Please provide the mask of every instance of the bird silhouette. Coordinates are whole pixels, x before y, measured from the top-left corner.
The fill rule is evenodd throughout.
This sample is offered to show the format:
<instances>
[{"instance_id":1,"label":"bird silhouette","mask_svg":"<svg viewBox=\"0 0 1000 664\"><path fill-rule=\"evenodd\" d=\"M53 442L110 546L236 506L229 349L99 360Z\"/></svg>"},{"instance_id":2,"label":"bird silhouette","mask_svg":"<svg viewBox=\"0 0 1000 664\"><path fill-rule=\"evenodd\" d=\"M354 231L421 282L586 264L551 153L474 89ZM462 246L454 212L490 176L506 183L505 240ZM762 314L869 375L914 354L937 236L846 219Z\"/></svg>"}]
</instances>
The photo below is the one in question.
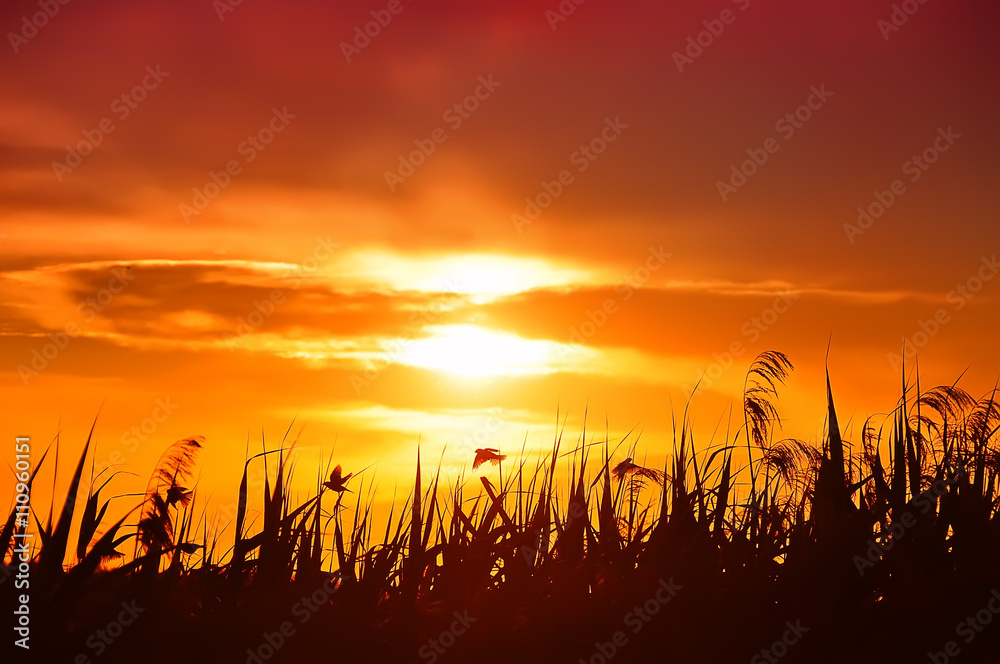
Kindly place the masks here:
<instances>
[{"instance_id":1,"label":"bird silhouette","mask_svg":"<svg viewBox=\"0 0 1000 664\"><path fill-rule=\"evenodd\" d=\"M337 465L332 472L329 481L324 482L324 486L339 493L351 490L346 487L346 483L354 474L350 473L345 476L342 475L342 465Z\"/></svg>"},{"instance_id":2,"label":"bird silhouette","mask_svg":"<svg viewBox=\"0 0 1000 664\"><path fill-rule=\"evenodd\" d=\"M167 497L166 501L168 506L172 506L179 502L182 506L186 506L190 503L192 492L184 487L174 484L167 490Z\"/></svg>"},{"instance_id":3,"label":"bird silhouette","mask_svg":"<svg viewBox=\"0 0 1000 664\"><path fill-rule=\"evenodd\" d=\"M476 454L473 466L473 471L477 470L483 463L490 462L494 465L498 465L503 460L507 458L506 455L502 455L498 449L492 448L475 449Z\"/></svg>"}]
</instances>

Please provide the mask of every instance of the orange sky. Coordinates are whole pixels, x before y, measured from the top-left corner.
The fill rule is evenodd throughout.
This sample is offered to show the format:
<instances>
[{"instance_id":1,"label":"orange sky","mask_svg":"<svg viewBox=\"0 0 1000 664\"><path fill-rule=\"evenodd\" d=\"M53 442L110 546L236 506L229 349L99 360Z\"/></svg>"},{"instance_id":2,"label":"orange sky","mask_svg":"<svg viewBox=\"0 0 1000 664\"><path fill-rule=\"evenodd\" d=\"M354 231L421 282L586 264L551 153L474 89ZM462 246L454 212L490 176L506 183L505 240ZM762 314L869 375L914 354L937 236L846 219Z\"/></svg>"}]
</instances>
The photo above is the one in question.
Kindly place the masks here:
<instances>
[{"instance_id":1,"label":"orange sky","mask_svg":"<svg viewBox=\"0 0 1000 664\"><path fill-rule=\"evenodd\" d=\"M384 486L410 473L418 435L433 460L449 442L451 469L471 460L471 448L549 445L559 409L575 439L587 407L590 427L620 434L636 427L651 458L663 459L671 421L701 372L711 371L691 409L705 440L740 393L744 371L758 351L783 350L798 367L780 403L788 434L810 440L823 430L823 360L831 337L831 375L844 421L891 409L901 379L888 354L916 335L925 385L962 380L974 395L992 388L998 375L996 266L997 84L996 5L925 2L894 31L892 2L797 3L793 2L585 3L557 18L559 3L378 2L345 8L324 3L68 3L43 22L37 3L18 0L0 8L8 49L0 61L0 354L0 441L29 434L40 449L62 427L68 452L76 454L97 411L98 461L122 464L122 490L141 489L159 453L176 438L205 434L202 485L230 500L248 434L277 443L294 418L300 435L303 489L313 483L316 460L337 442L336 458L349 469L373 463ZM859 205L876 217L857 228Z\"/></svg>"}]
</instances>

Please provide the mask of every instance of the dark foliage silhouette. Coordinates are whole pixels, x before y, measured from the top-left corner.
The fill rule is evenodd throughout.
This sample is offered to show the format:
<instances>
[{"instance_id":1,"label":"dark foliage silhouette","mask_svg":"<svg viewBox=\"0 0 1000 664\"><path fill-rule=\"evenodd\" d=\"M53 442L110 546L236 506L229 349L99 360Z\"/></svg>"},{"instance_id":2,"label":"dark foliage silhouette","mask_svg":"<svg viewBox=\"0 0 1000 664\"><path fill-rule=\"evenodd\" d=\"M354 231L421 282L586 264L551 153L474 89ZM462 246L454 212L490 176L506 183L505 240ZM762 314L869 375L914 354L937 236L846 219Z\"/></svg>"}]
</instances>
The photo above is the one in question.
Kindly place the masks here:
<instances>
[{"instance_id":1,"label":"dark foliage silhouette","mask_svg":"<svg viewBox=\"0 0 1000 664\"><path fill-rule=\"evenodd\" d=\"M614 649L614 661L761 662L780 653L781 662L926 662L953 640L962 651L949 662L993 662L1000 651L1000 625L981 625L969 642L956 634L956 625L986 608L1000 581L998 498L1000 408L994 391L978 399L954 385L926 390L906 383L891 413L864 421L857 441L843 434L827 378L826 436L817 444L777 437L779 391L792 366L783 354L769 351L752 362L744 389L742 426L719 442L698 445L684 411L662 470L637 464L635 437L613 442L584 431L575 445L566 445L560 432L546 455L515 454L498 485L487 476L450 478L422 473L419 448L414 486L376 532L373 483L335 468L328 481L317 478L318 495L295 505L287 444L246 459L233 524L210 530L195 490L187 485L201 439L174 442L158 463L134 525L105 524L110 478L92 477L71 565L64 565L90 443L86 444L57 523L34 516L42 544L31 563L34 641L48 661L135 662L311 662L315 661L600 662ZM248 468L263 463L267 476L257 519L249 519ZM140 613L107 644L108 627L129 605ZM10 563L15 526L12 516L0 532L0 548ZM497 449L476 450L475 466L504 459ZM356 480L356 505L341 504L350 478ZM137 539L131 560L116 548L133 536ZM333 510L323 507L325 487L338 494ZM13 595L9 578L3 596Z\"/></svg>"}]
</instances>

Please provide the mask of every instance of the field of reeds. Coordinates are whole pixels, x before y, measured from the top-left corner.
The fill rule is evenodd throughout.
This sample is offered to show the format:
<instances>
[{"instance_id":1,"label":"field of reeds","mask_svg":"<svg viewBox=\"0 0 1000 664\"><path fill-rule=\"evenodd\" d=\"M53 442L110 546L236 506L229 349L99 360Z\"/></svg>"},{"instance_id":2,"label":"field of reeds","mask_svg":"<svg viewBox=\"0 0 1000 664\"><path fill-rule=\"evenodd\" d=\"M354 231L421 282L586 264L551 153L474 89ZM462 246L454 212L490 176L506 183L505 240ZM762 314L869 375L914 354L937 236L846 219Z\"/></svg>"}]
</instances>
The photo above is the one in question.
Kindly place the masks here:
<instances>
[{"instance_id":1,"label":"field of reeds","mask_svg":"<svg viewBox=\"0 0 1000 664\"><path fill-rule=\"evenodd\" d=\"M843 437L828 380L828 415L821 447L781 437L777 397L792 364L779 352L760 354L748 370L738 423L721 441L697 441L684 412L676 418L673 441L651 441L671 450L662 469L640 466L634 440L616 441L583 431L573 444L557 436L547 455L512 453L486 476L447 478L416 450L417 469L410 494L376 527L372 494L358 478L323 485L301 505L292 501L289 444L247 455L234 519L224 527L210 528L191 478L201 441L194 437L169 446L133 510L115 523L106 518L115 475L88 476L89 440L74 470L68 498L55 515L32 514L27 530L37 535L30 563L31 661L58 662L568 662L996 662L1000 647L1000 521L997 517L1000 413L996 390L978 398L955 385L924 389L903 379L898 403L864 423L854 441ZM15 601L16 545L25 529L12 512L0 531L3 615L10 621ZM256 463L268 468L263 496L248 494L248 470ZM49 453L34 462L35 473L53 461Z\"/></svg>"}]
</instances>

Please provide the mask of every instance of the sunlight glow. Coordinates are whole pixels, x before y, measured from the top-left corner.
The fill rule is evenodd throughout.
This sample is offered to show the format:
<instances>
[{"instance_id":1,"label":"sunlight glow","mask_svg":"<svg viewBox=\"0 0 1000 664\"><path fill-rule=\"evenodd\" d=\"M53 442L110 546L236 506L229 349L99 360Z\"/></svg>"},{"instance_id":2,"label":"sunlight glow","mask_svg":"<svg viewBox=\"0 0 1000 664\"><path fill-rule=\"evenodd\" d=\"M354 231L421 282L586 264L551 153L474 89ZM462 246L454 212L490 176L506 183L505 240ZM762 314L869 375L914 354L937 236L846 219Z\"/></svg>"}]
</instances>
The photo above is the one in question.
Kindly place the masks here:
<instances>
[{"instance_id":1,"label":"sunlight glow","mask_svg":"<svg viewBox=\"0 0 1000 664\"><path fill-rule=\"evenodd\" d=\"M489 330L473 325L447 325L424 328L433 336L410 341L401 353L398 361L403 364L464 376L524 375L553 373L589 356L593 351L580 347L548 340L529 340L510 333Z\"/></svg>"},{"instance_id":2,"label":"sunlight glow","mask_svg":"<svg viewBox=\"0 0 1000 664\"><path fill-rule=\"evenodd\" d=\"M345 259L344 273L338 276L349 281L353 278L368 282L369 286L387 288L399 291L444 292L471 295L473 301L487 301L497 296L509 295L537 288L556 288L591 282L592 276L588 270L558 265L540 258L517 257L494 254L470 254L417 257L377 252L358 252Z\"/></svg>"}]
</instances>

